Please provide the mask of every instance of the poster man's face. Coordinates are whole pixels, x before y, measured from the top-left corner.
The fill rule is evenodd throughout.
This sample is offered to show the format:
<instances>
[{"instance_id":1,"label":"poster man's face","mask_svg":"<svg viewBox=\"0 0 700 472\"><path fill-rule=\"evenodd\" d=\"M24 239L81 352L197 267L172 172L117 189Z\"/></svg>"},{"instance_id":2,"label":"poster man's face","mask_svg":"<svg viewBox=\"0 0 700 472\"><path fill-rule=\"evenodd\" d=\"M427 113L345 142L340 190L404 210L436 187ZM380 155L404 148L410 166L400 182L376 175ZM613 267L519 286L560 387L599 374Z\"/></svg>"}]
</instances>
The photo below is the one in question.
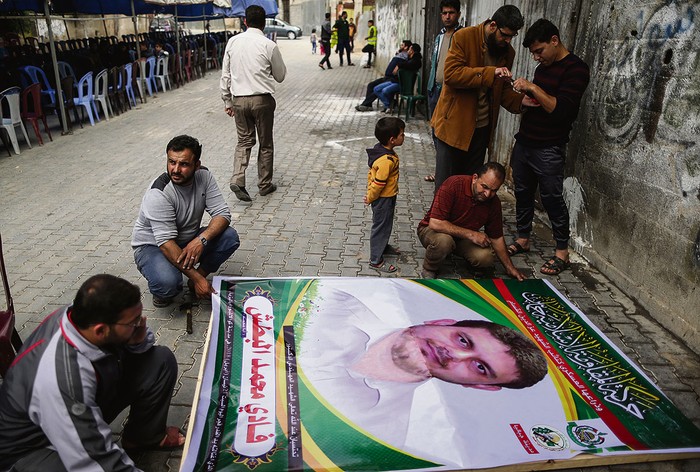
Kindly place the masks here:
<instances>
[{"instance_id":1,"label":"poster man's face","mask_svg":"<svg viewBox=\"0 0 700 472\"><path fill-rule=\"evenodd\" d=\"M406 329L392 348L392 356L394 363L402 369L427 378L434 377L444 381L469 387L493 390L501 389L498 384L509 383L517 378L518 370L514 358L508 353L509 347L493 337L487 329L467 327L449 326L454 320L437 320L428 324L414 326Z\"/></svg>"}]
</instances>

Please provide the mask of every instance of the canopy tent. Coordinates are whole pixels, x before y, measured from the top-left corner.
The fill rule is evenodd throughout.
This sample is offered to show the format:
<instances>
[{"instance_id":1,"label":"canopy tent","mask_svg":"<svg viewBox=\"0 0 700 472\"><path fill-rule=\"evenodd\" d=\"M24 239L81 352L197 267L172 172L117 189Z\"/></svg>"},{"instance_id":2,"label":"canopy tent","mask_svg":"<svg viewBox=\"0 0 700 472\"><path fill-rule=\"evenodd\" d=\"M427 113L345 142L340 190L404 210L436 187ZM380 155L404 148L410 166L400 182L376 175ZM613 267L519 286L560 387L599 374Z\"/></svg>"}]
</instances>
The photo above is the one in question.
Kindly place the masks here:
<instances>
[{"instance_id":1,"label":"canopy tent","mask_svg":"<svg viewBox=\"0 0 700 472\"><path fill-rule=\"evenodd\" d=\"M248 6L255 5L261 6L265 10L267 18L273 18L277 16L278 12L278 5L276 0L233 0L230 8L221 7L216 5L216 1L213 7L213 12L228 17L245 17L245 11Z\"/></svg>"},{"instance_id":2,"label":"canopy tent","mask_svg":"<svg viewBox=\"0 0 700 472\"><path fill-rule=\"evenodd\" d=\"M184 12L187 16L186 20L199 19L206 21L206 18L216 16L212 10L212 1L222 8L231 8L231 0L152 0L148 2L141 0L0 0L0 13L32 11L38 14L42 14L46 20L48 28L49 44L55 77L59 77L56 53L50 18L54 15L69 13L96 14L120 14L133 17L135 33L138 33L136 23L136 16L140 14L173 14L178 15L178 5L190 10ZM62 100L57 100L63 123L63 131L67 134L67 123L64 105ZM56 85L57 97L63 96L58 79ZM136 34L137 48L137 54L139 54L138 42L138 34Z\"/></svg>"}]
</instances>

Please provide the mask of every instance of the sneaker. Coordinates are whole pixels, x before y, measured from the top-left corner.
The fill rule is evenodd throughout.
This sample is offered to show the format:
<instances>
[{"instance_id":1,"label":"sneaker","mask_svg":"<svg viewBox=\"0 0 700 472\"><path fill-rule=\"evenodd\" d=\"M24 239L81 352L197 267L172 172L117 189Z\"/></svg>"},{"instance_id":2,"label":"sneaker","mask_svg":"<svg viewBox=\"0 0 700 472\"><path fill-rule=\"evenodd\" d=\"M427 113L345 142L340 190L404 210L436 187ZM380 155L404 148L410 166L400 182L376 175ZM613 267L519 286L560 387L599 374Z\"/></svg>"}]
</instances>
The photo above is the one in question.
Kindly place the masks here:
<instances>
[{"instance_id":1,"label":"sneaker","mask_svg":"<svg viewBox=\"0 0 700 472\"><path fill-rule=\"evenodd\" d=\"M322 65L324 64L318 64L321 69L324 70L325 70L324 66Z\"/></svg>"},{"instance_id":2,"label":"sneaker","mask_svg":"<svg viewBox=\"0 0 700 472\"><path fill-rule=\"evenodd\" d=\"M360 112L365 112L372 111L373 109L371 106L359 105L355 107L356 110Z\"/></svg>"},{"instance_id":3,"label":"sneaker","mask_svg":"<svg viewBox=\"0 0 700 472\"><path fill-rule=\"evenodd\" d=\"M329 70L334 69L330 66L327 66L328 71Z\"/></svg>"},{"instance_id":4,"label":"sneaker","mask_svg":"<svg viewBox=\"0 0 700 472\"><path fill-rule=\"evenodd\" d=\"M353 63L349 63L348 66L355 66L355 64Z\"/></svg>"},{"instance_id":5,"label":"sneaker","mask_svg":"<svg viewBox=\"0 0 700 472\"><path fill-rule=\"evenodd\" d=\"M339 66L342 67L343 67L343 63L340 63Z\"/></svg>"},{"instance_id":6,"label":"sneaker","mask_svg":"<svg viewBox=\"0 0 700 472\"><path fill-rule=\"evenodd\" d=\"M422 279L436 279L437 277L437 272L428 270L426 269L422 269L420 274Z\"/></svg>"},{"instance_id":7,"label":"sneaker","mask_svg":"<svg viewBox=\"0 0 700 472\"><path fill-rule=\"evenodd\" d=\"M364 66L362 67L364 68L371 68L371 65L366 65Z\"/></svg>"},{"instance_id":8,"label":"sneaker","mask_svg":"<svg viewBox=\"0 0 700 472\"><path fill-rule=\"evenodd\" d=\"M276 184L271 184L269 187L263 190L260 190L259 193L261 196L265 196L270 194L276 191L278 189L277 188Z\"/></svg>"},{"instance_id":9,"label":"sneaker","mask_svg":"<svg viewBox=\"0 0 700 472\"><path fill-rule=\"evenodd\" d=\"M391 114L393 113L393 109L388 107L385 107L382 112L386 114Z\"/></svg>"},{"instance_id":10,"label":"sneaker","mask_svg":"<svg viewBox=\"0 0 700 472\"><path fill-rule=\"evenodd\" d=\"M235 184L231 183L230 186L230 190L233 191L237 198L242 201L248 202L252 201L252 200L249 194L245 188L246 187L239 186Z\"/></svg>"},{"instance_id":11,"label":"sneaker","mask_svg":"<svg viewBox=\"0 0 700 472\"><path fill-rule=\"evenodd\" d=\"M173 298L164 298L158 297L154 295L153 298L153 303L154 307L159 308L163 308L169 306L172 302Z\"/></svg>"}]
</instances>

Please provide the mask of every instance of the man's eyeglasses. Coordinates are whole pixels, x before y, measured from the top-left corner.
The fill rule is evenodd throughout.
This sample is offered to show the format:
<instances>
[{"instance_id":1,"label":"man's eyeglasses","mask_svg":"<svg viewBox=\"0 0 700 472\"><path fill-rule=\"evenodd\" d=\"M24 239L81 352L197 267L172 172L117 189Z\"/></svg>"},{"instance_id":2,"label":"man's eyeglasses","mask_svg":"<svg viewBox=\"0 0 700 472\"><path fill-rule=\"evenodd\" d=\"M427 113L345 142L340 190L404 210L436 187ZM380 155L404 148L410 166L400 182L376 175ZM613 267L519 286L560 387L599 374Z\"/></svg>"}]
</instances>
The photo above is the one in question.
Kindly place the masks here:
<instances>
[{"instance_id":1,"label":"man's eyeglasses","mask_svg":"<svg viewBox=\"0 0 700 472\"><path fill-rule=\"evenodd\" d=\"M518 32L511 34L506 33L499 27L497 27L497 28L501 35L505 38L511 38L511 39L518 36Z\"/></svg>"},{"instance_id":2,"label":"man's eyeglasses","mask_svg":"<svg viewBox=\"0 0 700 472\"><path fill-rule=\"evenodd\" d=\"M143 315L139 315L139 316L129 323L112 323L110 324L117 325L128 326L134 328L138 328L140 325L142 321L143 317Z\"/></svg>"}]
</instances>

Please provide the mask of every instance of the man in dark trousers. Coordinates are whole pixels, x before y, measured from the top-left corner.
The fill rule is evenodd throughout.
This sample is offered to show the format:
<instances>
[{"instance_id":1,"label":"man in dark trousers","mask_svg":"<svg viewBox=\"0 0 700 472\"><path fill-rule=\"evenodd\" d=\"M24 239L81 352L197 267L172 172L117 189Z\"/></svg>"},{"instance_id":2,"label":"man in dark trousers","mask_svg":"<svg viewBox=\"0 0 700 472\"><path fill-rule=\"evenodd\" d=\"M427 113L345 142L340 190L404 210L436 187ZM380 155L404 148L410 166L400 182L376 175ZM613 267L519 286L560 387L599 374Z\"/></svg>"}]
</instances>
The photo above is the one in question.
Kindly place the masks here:
<instances>
[{"instance_id":1,"label":"man in dark trousers","mask_svg":"<svg viewBox=\"0 0 700 472\"><path fill-rule=\"evenodd\" d=\"M335 23L333 28L337 30L338 40L337 48L339 55L340 66L343 67L343 54L346 53L347 57L348 66L355 66L351 59L350 36L350 26L347 20L347 12L343 11L340 18Z\"/></svg>"},{"instance_id":2,"label":"man in dark trousers","mask_svg":"<svg viewBox=\"0 0 700 472\"><path fill-rule=\"evenodd\" d=\"M374 87L380 84L388 81L395 77L395 69L398 64L407 60L408 58L408 51L413 43L409 40L403 40L399 49L388 65L383 76L368 83L365 98L361 104L356 106L355 109L360 112L371 111L373 110L373 102L378 98L374 93Z\"/></svg>"},{"instance_id":3,"label":"man in dark trousers","mask_svg":"<svg viewBox=\"0 0 700 472\"><path fill-rule=\"evenodd\" d=\"M321 33L320 42L323 48L324 56L320 62L319 67L324 70L324 63L326 63L328 69L332 69L332 67L329 59L331 52L331 47L330 43L332 31L330 21L331 14L326 12L324 22L321 28Z\"/></svg>"},{"instance_id":4,"label":"man in dark trousers","mask_svg":"<svg viewBox=\"0 0 700 472\"><path fill-rule=\"evenodd\" d=\"M155 339L142 312L140 288L125 280L106 273L90 277L79 289L72 304L59 309L47 317L26 340L0 388L0 470L27 471L139 471L124 449L169 449L182 447L186 440L177 427L165 425L178 370L176 358L168 347L154 345ZM116 444L109 424L128 406L130 410L120 446Z\"/></svg>"},{"instance_id":5,"label":"man in dark trousers","mask_svg":"<svg viewBox=\"0 0 700 472\"><path fill-rule=\"evenodd\" d=\"M561 41L558 28L547 19L539 19L527 30L523 43L538 63L532 83L522 77L515 80L512 87L533 96L522 103L527 107L520 125L511 159L515 189L517 238L508 249L511 255L529 251L533 217L535 192L539 186L542 203L549 217L556 246L555 255L542 266L541 272L546 275L557 275L569 266L569 214L563 195L565 149L573 123L577 117L582 97L590 80L589 66L566 48Z\"/></svg>"}]
</instances>

